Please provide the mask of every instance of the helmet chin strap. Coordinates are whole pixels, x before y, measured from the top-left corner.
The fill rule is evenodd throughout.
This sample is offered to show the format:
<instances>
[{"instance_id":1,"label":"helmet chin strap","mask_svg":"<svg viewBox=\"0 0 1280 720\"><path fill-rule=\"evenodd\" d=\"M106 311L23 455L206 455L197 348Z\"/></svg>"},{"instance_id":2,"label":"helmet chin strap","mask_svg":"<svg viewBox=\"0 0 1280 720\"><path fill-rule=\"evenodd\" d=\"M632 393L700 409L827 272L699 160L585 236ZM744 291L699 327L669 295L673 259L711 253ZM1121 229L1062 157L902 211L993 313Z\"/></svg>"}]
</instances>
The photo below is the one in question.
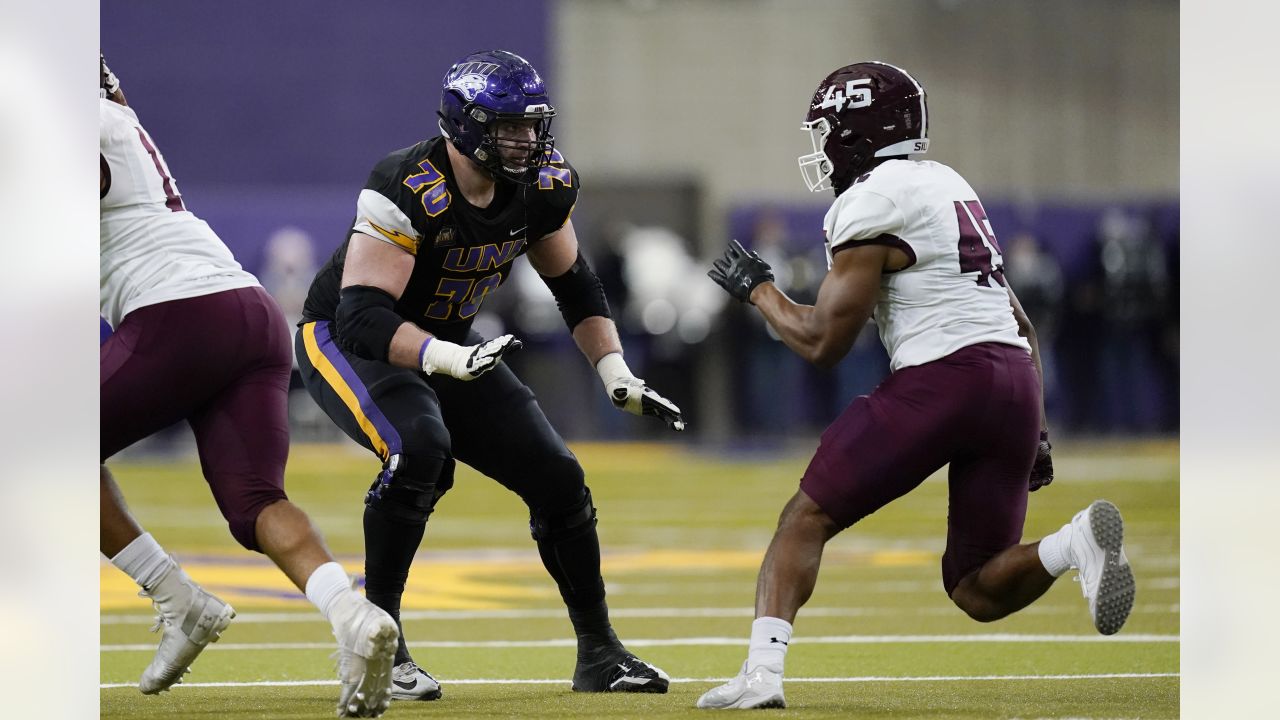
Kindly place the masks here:
<instances>
[{"instance_id":1,"label":"helmet chin strap","mask_svg":"<svg viewBox=\"0 0 1280 720\"><path fill-rule=\"evenodd\" d=\"M462 152L456 147L451 139L447 139L449 160L456 180L460 189L470 202L478 196L488 194L499 178L492 171Z\"/></svg>"}]
</instances>

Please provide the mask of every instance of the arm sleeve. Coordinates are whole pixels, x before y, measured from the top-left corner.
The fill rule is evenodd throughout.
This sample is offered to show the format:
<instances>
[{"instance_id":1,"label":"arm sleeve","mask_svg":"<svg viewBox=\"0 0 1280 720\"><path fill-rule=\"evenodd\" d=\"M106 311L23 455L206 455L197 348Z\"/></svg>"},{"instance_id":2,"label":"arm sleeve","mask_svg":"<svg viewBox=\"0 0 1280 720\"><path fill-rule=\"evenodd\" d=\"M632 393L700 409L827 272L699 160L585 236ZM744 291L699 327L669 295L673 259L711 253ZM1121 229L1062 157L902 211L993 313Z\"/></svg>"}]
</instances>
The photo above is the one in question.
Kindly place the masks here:
<instances>
[{"instance_id":1,"label":"arm sleeve","mask_svg":"<svg viewBox=\"0 0 1280 720\"><path fill-rule=\"evenodd\" d=\"M557 277L542 277L543 281L552 292L564 320L570 332L584 319L594 316L610 318L610 312L601 281L588 264L584 256L579 252L575 262L568 271Z\"/></svg>"},{"instance_id":2,"label":"arm sleeve","mask_svg":"<svg viewBox=\"0 0 1280 720\"><path fill-rule=\"evenodd\" d=\"M363 358L384 362L389 360L390 343L398 329L405 321L395 310L395 299L383 289L367 286L349 286L341 290L339 303L335 312L335 324L338 344L345 350Z\"/></svg>"}]
</instances>

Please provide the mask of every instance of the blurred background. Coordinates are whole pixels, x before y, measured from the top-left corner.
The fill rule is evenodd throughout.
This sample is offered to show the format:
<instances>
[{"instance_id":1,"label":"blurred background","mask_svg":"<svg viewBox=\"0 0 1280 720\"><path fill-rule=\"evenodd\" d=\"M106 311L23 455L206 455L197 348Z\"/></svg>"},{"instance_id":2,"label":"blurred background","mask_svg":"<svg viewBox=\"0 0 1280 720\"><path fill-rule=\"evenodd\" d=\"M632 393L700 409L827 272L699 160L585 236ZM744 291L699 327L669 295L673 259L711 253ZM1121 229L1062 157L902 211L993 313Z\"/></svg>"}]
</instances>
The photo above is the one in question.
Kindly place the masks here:
<instances>
[{"instance_id":1,"label":"blurred background","mask_svg":"<svg viewBox=\"0 0 1280 720\"><path fill-rule=\"evenodd\" d=\"M374 163L388 152L434 135L441 78L451 63L472 50L500 47L518 52L541 70L559 113L553 127L558 146L584 180L574 220L585 253L603 278L632 369L684 409L691 428L680 440L728 448L767 448L813 439L856 394L869 392L889 369L873 326L835 371L818 371L788 351L754 313L743 310L705 277L705 270L730 237L769 258L787 294L811 303L824 274L821 220L833 197L806 193L795 159L810 148L798 126L817 82L839 65L876 58L909 69L928 90L933 143L927 158L954 166L979 192L1004 252L1006 273L1041 336L1050 424L1056 436L1171 436L1178 431L1179 267L1178 3L1164 0L1080 2L753 0L563 0L339 3L296 0L150 3L107 0L101 4L101 47L136 111L168 159L189 209L205 219L296 320L313 273L346 236L358 193ZM487 299L475 326L488 336L512 331L527 343L509 362L534 390L554 425L570 440L672 438L659 423L638 423L610 408L592 369L580 358L545 287L523 261L506 288ZM339 433L299 387L292 402L295 440L337 440ZM142 445L138 453L183 449L186 428Z\"/></svg>"}]
</instances>

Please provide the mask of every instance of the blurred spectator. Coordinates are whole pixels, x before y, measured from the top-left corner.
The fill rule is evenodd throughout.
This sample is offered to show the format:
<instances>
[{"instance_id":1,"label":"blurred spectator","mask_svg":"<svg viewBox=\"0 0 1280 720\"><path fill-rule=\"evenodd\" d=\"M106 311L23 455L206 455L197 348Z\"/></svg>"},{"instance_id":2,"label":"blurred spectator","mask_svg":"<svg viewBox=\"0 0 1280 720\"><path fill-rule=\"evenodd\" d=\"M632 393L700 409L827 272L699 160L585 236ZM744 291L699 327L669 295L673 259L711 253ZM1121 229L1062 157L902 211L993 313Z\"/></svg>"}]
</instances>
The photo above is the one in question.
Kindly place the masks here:
<instances>
[{"instance_id":1,"label":"blurred spectator","mask_svg":"<svg viewBox=\"0 0 1280 720\"><path fill-rule=\"evenodd\" d=\"M703 265L688 252L688 241L665 227L633 225L618 219L604 221L596 240L582 250L601 280L632 368L650 383L670 389L669 396L689 413L695 398L697 346L709 337L712 318L725 303L725 297L705 275ZM521 369L531 386L538 386L554 370L557 384L564 384L565 364L581 365L584 383L599 384L590 367L576 359L579 355L568 334L551 293L528 263L515 263L509 282L515 291L495 295L485 306L510 321L510 330L526 342L526 348L506 361ZM558 398L540 396L544 409L568 435L614 438L635 437L639 432L663 438L662 427L640 429L615 410L601 393L591 392L588 397L598 397L591 412L584 417L579 399L572 401L572 411L560 407Z\"/></svg>"},{"instance_id":2,"label":"blurred spectator","mask_svg":"<svg viewBox=\"0 0 1280 720\"><path fill-rule=\"evenodd\" d=\"M313 240L307 233L295 227L287 226L275 231L266 241L263 268L259 274L263 286L278 302L291 329L295 328L302 315L303 307L311 281L318 269L315 262Z\"/></svg>"},{"instance_id":3,"label":"blurred spectator","mask_svg":"<svg viewBox=\"0 0 1280 720\"><path fill-rule=\"evenodd\" d=\"M1160 430L1167 433L1175 433L1179 430L1180 412L1179 392L1180 374L1180 260L1179 246L1180 242L1178 225L1175 221L1166 237L1161 237L1166 263L1169 285L1165 297L1161 330L1159 359L1161 380L1161 386L1165 391Z\"/></svg>"},{"instance_id":4,"label":"blurred spectator","mask_svg":"<svg viewBox=\"0 0 1280 720\"><path fill-rule=\"evenodd\" d=\"M746 312L736 303L732 303L728 317L733 354L738 360L738 386L736 415L743 430L764 435L802 431L811 425L810 415L821 410L829 393L816 386L816 374L809 365L786 347L758 313ZM795 254L784 218L776 212L765 208L756 218L743 244L748 249L758 252L773 269L777 286L798 302L812 303L821 275L810 270L806 258Z\"/></svg>"},{"instance_id":5,"label":"blurred spectator","mask_svg":"<svg viewBox=\"0 0 1280 720\"><path fill-rule=\"evenodd\" d=\"M292 335L302 315L303 307L310 284L317 270L313 240L307 232L293 226L283 226L274 231L265 242L262 270L258 273L262 286L278 301ZM334 440L338 437L335 426L325 417L317 404L308 397L302 385L295 356L290 380L289 407L290 424L296 441Z\"/></svg>"},{"instance_id":6,"label":"blurred spectator","mask_svg":"<svg viewBox=\"0 0 1280 720\"><path fill-rule=\"evenodd\" d=\"M1105 427L1112 432L1151 432L1158 429L1166 400L1158 374L1157 357L1160 347L1169 281L1165 255L1148 219L1117 208L1108 208L1100 220L1096 238L1102 270L1102 298L1105 313L1099 367L1102 394L1105 399Z\"/></svg>"},{"instance_id":7,"label":"blurred spectator","mask_svg":"<svg viewBox=\"0 0 1280 720\"><path fill-rule=\"evenodd\" d=\"M1034 234L1026 231L1014 236L1007 244L1007 251L1004 256L1005 272L1020 302L1036 329L1042 365L1046 411L1052 426L1059 413L1059 391L1057 349L1058 329L1063 312L1064 286L1062 269L1055 257L1046 250Z\"/></svg>"}]
</instances>

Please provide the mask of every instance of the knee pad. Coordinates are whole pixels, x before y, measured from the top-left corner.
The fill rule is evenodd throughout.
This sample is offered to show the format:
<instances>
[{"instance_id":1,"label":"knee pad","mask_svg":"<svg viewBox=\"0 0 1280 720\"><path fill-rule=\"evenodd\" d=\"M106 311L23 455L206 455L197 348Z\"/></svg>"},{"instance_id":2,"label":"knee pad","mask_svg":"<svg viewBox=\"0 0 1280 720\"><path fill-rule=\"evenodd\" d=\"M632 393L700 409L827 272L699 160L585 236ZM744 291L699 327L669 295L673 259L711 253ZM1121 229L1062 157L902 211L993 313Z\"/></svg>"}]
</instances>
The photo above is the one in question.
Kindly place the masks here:
<instances>
[{"instance_id":1,"label":"knee pad","mask_svg":"<svg viewBox=\"0 0 1280 720\"><path fill-rule=\"evenodd\" d=\"M531 512L530 527L532 538L540 543L545 541L554 542L573 538L595 528L597 521L596 509L593 504L590 489L584 485L581 499L567 508L540 508Z\"/></svg>"},{"instance_id":2,"label":"knee pad","mask_svg":"<svg viewBox=\"0 0 1280 720\"><path fill-rule=\"evenodd\" d=\"M453 485L453 470L456 462L451 458L417 455L396 454L390 457L366 495L365 501L367 506L375 509L400 522L414 524L425 523L439 500Z\"/></svg>"}]
</instances>

